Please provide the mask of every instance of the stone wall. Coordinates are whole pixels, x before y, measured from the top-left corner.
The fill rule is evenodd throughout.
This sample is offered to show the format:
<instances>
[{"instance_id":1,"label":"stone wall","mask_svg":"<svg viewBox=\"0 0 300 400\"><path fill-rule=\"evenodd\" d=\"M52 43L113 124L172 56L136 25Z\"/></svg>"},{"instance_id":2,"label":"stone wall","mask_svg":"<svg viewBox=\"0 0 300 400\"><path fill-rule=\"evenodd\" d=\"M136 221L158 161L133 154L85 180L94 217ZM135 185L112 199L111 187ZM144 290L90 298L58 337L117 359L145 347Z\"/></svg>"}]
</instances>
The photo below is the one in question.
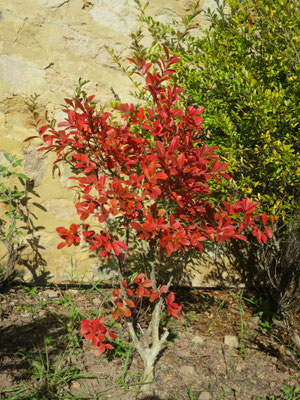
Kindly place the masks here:
<instances>
[{"instance_id":1,"label":"stone wall","mask_svg":"<svg viewBox=\"0 0 300 400\"><path fill-rule=\"evenodd\" d=\"M57 120L64 119L59 107L65 97L71 97L80 76L90 81L87 88L90 93L94 93L102 104L106 104L113 100L112 87L124 103L129 100L130 82L111 62L111 58L105 48L106 44L123 59L129 54L130 34L140 28L134 0L11 0L1 2L0 7L0 163L3 159L3 151L8 152L24 159L23 170L31 179L32 186L28 196L32 232L28 237L31 245L23 256L21 268L26 280L48 279L60 282L85 275L86 279L98 277L101 270L99 260L90 257L86 247L57 250L59 239L54 228L58 226L67 226L76 220L74 205L75 193L67 188L72 185L68 178L68 169L63 167L61 177L52 178L52 156L46 156L36 151L38 142L23 142L25 138L37 134L32 125L32 117L25 103L27 97L35 93L39 94L39 104L41 108L48 109ZM192 1L186 0L151 0L147 12L161 21L166 22L183 14L184 10ZM204 8L216 6L213 0L205 2ZM0 256L4 255L4 246L0 246ZM108 276L111 272L106 269Z\"/></svg>"}]
</instances>

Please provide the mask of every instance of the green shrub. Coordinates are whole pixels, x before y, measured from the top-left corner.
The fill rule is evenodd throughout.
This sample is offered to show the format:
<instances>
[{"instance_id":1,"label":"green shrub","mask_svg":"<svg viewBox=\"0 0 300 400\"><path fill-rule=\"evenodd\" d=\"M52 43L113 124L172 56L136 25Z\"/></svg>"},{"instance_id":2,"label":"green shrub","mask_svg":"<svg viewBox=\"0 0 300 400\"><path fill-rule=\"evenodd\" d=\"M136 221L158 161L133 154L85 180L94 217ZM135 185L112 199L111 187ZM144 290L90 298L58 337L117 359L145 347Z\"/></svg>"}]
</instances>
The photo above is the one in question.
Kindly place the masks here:
<instances>
[{"instance_id":1,"label":"green shrub","mask_svg":"<svg viewBox=\"0 0 300 400\"><path fill-rule=\"evenodd\" d=\"M25 217L22 211L22 200L25 196L25 183L29 178L24 174L17 172L16 168L20 166L22 162L21 160L17 160L15 155L11 156L7 153L3 153L6 163L0 164L0 204L1 208L0 209L0 240L5 246L7 251L6 266L3 270L0 271L0 287L7 283L13 277L15 270L15 264L17 261L21 252L28 246L22 242L23 231L19 226L18 221L23 220ZM23 188L20 189L20 184Z\"/></svg>"},{"instance_id":2,"label":"green shrub","mask_svg":"<svg viewBox=\"0 0 300 400\"><path fill-rule=\"evenodd\" d=\"M184 87L185 103L206 107L204 115L204 141L209 144L219 146L219 154L230 166L233 184L238 195L246 194L259 201L263 210L276 216L278 220L278 228L283 226L299 212L299 191L300 171L299 150L300 146L299 125L299 53L298 8L295 0L247 0L243 1L229 0L221 6L213 13L209 11L205 16L210 22L209 28L204 32L194 21L201 11L199 3L190 9L181 21L173 21L169 24L162 24L147 16L140 2L136 0L140 8L141 19L146 25L153 38L152 45L145 49L141 45L142 34L134 35L133 47L135 52L149 52L155 59L164 45L181 58L178 74L173 74L179 86Z\"/></svg>"}]
</instances>

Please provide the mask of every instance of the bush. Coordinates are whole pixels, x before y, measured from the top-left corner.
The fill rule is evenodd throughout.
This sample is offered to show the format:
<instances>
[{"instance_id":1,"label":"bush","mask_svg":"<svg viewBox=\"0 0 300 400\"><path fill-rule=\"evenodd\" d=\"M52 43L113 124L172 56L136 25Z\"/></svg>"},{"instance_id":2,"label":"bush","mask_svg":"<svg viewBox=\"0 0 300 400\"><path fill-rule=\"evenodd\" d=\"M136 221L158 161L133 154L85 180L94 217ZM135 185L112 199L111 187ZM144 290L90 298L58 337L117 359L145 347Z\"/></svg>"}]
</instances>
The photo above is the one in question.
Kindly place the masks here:
<instances>
[{"instance_id":1,"label":"bush","mask_svg":"<svg viewBox=\"0 0 300 400\"><path fill-rule=\"evenodd\" d=\"M267 291L272 300L276 312L288 321L292 321L297 309L292 304L299 304L300 281L299 254L292 249L299 239L299 187L300 170L299 151L300 146L299 123L299 54L298 45L299 39L298 22L299 8L295 0L254 0L218 2L217 11L204 13L210 24L208 30L202 30L196 20L201 12L199 2L189 9L181 21L173 21L169 24L163 24L146 15L146 7L136 0L140 13L140 18L154 39L149 47L142 47L142 32L132 35L134 57L149 55L155 60L160 53L163 45L167 46L182 60L176 67L177 73L172 78L184 91L181 96L183 101L194 106L204 106L203 138L208 145L218 145L218 155L228 164L232 180L230 185L220 188L224 196L228 191L239 196L247 194L252 200L260 201L260 207L277 218L273 242L268 243L263 253L253 242L246 251L236 243L229 248L239 257L238 269L243 269L245 279L252 285L257 277L267 286ZM137 96L146 99L144 90L135 82ZM133 70L126 70L132 79Z\"/></svg>"},{"instance_id":2,"label":"bush","mask_svg":"<svg viewBox=\"0 0 300 400\"><path fill-rule=\"evenodd\" d=\"M23 231L18 225L18 221L24 220L24 214L22 211L22 200L24 200L25 194L25 181L29 179L26 175L17 172L16 168L21 165L22 161L16 159L16 155L11 156L7 153L3 153L6 163L0 164L0 201L3 206L3 214L0 215L0 240L5 246L7 250L6 267L0 273L0 288L8 284L14 276L15 272L15 265L21 253L28 245L22 242ZM21 185L22 186L21 190L17 187Z\"/></svg>"},{"instance_id":3,"label":"bush","mask_svg":"<svg viewBox=\"0 0 300 400\"><path fill-rule=\"evenodd\" d=\"M208 12L206 16L210 22L210 28L204 32L194 22L195 17L201 12L199 4L192 8L183 18L181 22L173 21L168 25L157 22L146 15L139 1L141 16L153 38L153 44L148 48L143 48L140 43L141 35L134 35L133 46L135 53L149 53L155 60L164 44L182 59L176 69L178 73L172 77L184 91L182 97L187 104L198 105L205 107L203 128L205 140L209 145L218 145L218 153L224 161L228 163L236 193L249 195L254 200L260 201L261 208L277 216L277 226L281 228L299 212L299 188L300 166L298 154L300 146L299 125L298 117L300 112L299 101L299 54L297 49L298 35L297 31L298 9L295 1L277 0L247 0L242 2L233 0L229 0L227 10L224 3L214 13Z\"/></svg>"},{"instance_id":4,"label":"bush","mask_svg":"<svg viewBox=\"0 0 300 400\"><path fill-rule=\"evenodd\" d=\"M181 106L179 102L182 91L169 79L174 72L173 67L180 59L171 55L165 46L165 54L154 64L140 57L131 60L136 67L136 72L144 82L146 91L152 99L151 106L143 108L132 104L120 104L114 108L121 114L120 123L114 121L110 112L99 111L93 95L88 97L81 80L74 99L65 99L64 111L67 117L56 126L49 124L42 126L37 125L39 136L28 137L26 141L38 138L43 139L43 146L38 150L56 153L55 165L69 163L73 172L72 180L79 196L75 207L82 223L72 225L68 228L58 226L57 231L62 240L58 248L88 244L89 250L103 259L112 259L118 267L118 278L120 287L113 292L115 309L111 317L116 320L123 317L135 348L144 362L143 380L148 383L152 380L154 364L169 334L166 329L162 334L159 328L163 306L172 317L177 318L181 308L175 301L174 292L167 294L181 259L192 253L202 253L203 248L210 242L222 243L235 239L247 242L247 235L250 231L260 244L273 237L269 217L265 214L256 214L257 202L251 202L248 197L236 202L232 197L215 205L211 200L213 182L217 181L221 188L230 177L226 172L227 164L220 162L220 158L214 154L217 146L208 147L201 139L202 107ZM115 335L103 326L104 316L96 320L83 320L81 333L103 352L114 347L109 343L105 343L106 334L115 340ZM134 291L124 279L133 272L130 257L134 258L138 249L145 261L138 266L142 271L133 279ZM141 311L149 312L148 327L140 328ZM166 261L170 260L171 268L165 272ZM150 300L146 309L143 296Z\"/></svg>"}]
</instances>

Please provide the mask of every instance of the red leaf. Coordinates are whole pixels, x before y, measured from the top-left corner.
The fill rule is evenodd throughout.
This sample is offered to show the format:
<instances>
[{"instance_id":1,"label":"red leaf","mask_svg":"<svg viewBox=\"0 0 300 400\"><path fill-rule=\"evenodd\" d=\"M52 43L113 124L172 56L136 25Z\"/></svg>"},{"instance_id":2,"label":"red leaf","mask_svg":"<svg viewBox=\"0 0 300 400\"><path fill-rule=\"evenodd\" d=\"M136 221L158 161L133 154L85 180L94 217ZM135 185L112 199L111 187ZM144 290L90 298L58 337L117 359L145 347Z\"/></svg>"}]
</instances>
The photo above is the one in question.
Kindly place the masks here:
<instances>
[{"instance_id":1,"label":"red leaf","mask_svg":"<svg viewBox=\"0 0 300 400\"><path fill-rule=\"evenodd\" d=\"M116 242L114 242L111 244L114 252L117 257L120 255L120 251L118 246L114 243ZM105 245L105 249L107 244L109 245L109 243L105 243L104 247Z\"/></svg>"},{"instance_id":2,"label":"red leaf","mask_svg":"<svg viewBox=\"0 0 300 400\"><path fill-rule=\"evenodd\" d=\"M160 289L160 293L166 293L168 290L168 285L163 285Z\"/></svg>"},{"instance_id":3,"label":"red leaf","mask_svg":"<svg viewBox=\"0 0 300 400\"><path fill-rule=\"evenodd\" d=\"M57 249L60 249L66 246L68 244L65 242L60 243L57 247Z\"/></svg>"},{"instance_id":4,"label":"red leaf","mask_svg":"<svg viewBox=\"0 0 300 400\"><path fill-rule=\"evenodd\" d=\"M172 304L174 302L175 298L175 296L173 292L169 292L171 293L167 296L166 302L167 300L167 304Z\"/></svg>"},{"instance_id":5,"label":"red leaf","mask_svg":"<svg viewBox=\"0 0 300 400\"><path fill-rule=\"evenodd\" d=\"M146 288L149 288L153 286L153 281L151 280L145 280L145 281L141 283L141 287L142 286Z\"/></svg>"},{"instance_id":6,"label":"red leaf","mask_svg":"<svg viewBox=\"0 0 300 400\"><path fill-rule=\"evenodd\" d=\"M142 230L142 228L140 224L134 221L130 222L131 227L137 230Z\"/></svg>"},{"instance_id":7,"label":"red leaf","mask_svg":"<svg viewBox=\"0 0 300 400\"><path fill-rule=\"evenodd\" d=\"M131 315L131 310L127 307L123 306L125 307L121 307L120 310L125 317L130 317Z\"/></svg>"},{"instance_id":8,"label":"red leaf","mask_svg":"<svg viewBox=\"0 0 300 400\"><path fill-rule=\"evenodd\" d=\"M164 44L163 46L164 50L167 57L168 60L170 58L168 49L167 48Z\"/></svg>"},{"instance_id":9,"label":"red leaf","mask_svg":"<svg viewBox=\"0 0 300 400\"><path fill-rule=\"evenodd\" d=\"M182 153L178 156L177 160L177 164L178 168L182 169L184 165L185 159L185 155L186 154Z\"/></svg>"},{"instance_id":10,"label":"red leaf","mask_svg":"<svg viewBox=\"0 0 300 400\"><path fill-rule=\"evenodd\" d=\"M163 143L159 141L156 142L156 147L158 155L160 158L164 158L165 156L166 150L165 152L165 147Z\"/></svg>"},{"instance_id":11,"label":"red leaf","mask_svg":"<svg viewBox=\"0 0 300 400\"><path fill-rule=\"evenodd\" d=\"M179 143L179 137L177 136L172 139L168 149L168 153L171 154L173 154L174 151L177 147Z\"/></svg>"},{"instance_id":12,"label":"red leaf","mask_svg":"<svg viewBox=\"0 0 300 400\"><path fill-rule=\"evenodd\" d=\"M140 286L137 288L137 296L140 298L143 296L144 292L143 288Z\"/></svg>"},{"instance_id":13,"label":"red leaf","mask_svg":"<svg viewBox=\"0 0 300 400\"><path fill-rule=\"evenodd\" d=\"M120 309L117 307L114 311L112 317L115 321L116 320L119 318L120 314Z\"/></svg>"},{"instance_id":14,"label":"red leaf","mask_svg":"<svg viewBox=\"0 0 300 400\"><path fill-rule=\"evenodd\" d=\"M114 241L113 243L115 244L122 249L126 250L127 248L127 246L124 242L120 241Z\"/></svg>"},{"instance_id":15,"label":"red leaf","mask_svg":"<svg viewBox=\"0 0 300 400\"><path fill-rule=\"evenodd\" d=\"M142 74L146 74L148 70L149 70L152 65L151 63L145 63L141 70Z\"/></svg>"},{"instance_id":16,"label":"red leaf","mask_svg":"<svg viewBox=\"0 0 300 400\"><path fill-rule=\"evenodd\" d=\"M134 302L131 300L126 298L125 300L124 298L124 300L129 307L134 308L135 306Z\"/></svg>"},{"instance_id":17,"label":"red leaf","mask_svg":"<svg viewBox=\"0 0 300 400\"><path fill-rule=\"evenodd\" d=\"M82 327L80 331L80 334L83 335L84 335L89 332L89 321L87 320L82 320L81 323Z\"/></svg>"},{"instance_id":18,"label":"red leaf","mask_svg":"<svg viewBox=\"0 0 300 400\"><path fill-rule=\"evenodd\" d=\"M268 220L268 218L265 212L261 217L263 223L265 226Z\"/></svg>"},{"instance_id":19,"label":"red leaf","mask_svg":"<svg viewBox=\"0 0 300 400\"><path fill-rule=\"evenodd\" d=\"M104 353L106 348L105 344L101 342L99 348L99 353L102 354Z\"/></svg>"},{"instance_id":20,"label":"red leaf","mask_svg":"<svg viewBox=\"0 0 300 400\"><path fill-rule=\"evenodd\" d=\"M159 172L155 175L155 179L165 180L169 177L168 176L166 173L162 172Z\"/></svg>"},{"instance_id":21,"label":"red leaf","mask_svg":"<svg viewBox=\"0 0 300 400\"><path fill-rule=\"evenodd\" d=\"M39 129L38 131L40 135L43 135L44 133L48 128L48 126L46 125L40 128Z\"/></svg>"},{"instance_id":22,"label":"red leaf","mask_svg":"<svg viewBox=\"0 0 300 400\"><path fill-rule=\"evenodd\" d=\"M272 229L270 227L266 226L265 226L264 230L267 237L271 239L273 235Z\"/></svg>"},{"instance_id":23,"label":"red leaf","mask_svg":"<svg viewBox=\"0 0 300 400\"><path fill-rule=\"evenodd\" d=\"M151 302L154 302L156 299L160 297L160 293L156 292L155 292L151 294L149 298L150 303Z\"/></svg>"},{"instance_id":24,"label":"red leaf","mask_svg":"<svg viewBox=\"0 0 300 400\"><path fill-rule=\"evenodd\" d=\"M112 339L116 340L117 338L115 334L113 332L109 331L109 335Z\"/></svg>"},{"instance_id":25,"label":"red leaf","mask_svg":"<svg viewBox=\"0 0 300 400\"><path fill-rule=\"evenodd\" d=\"M35 138L38 138L38 136L31 136L27 138L23 141L25 142L29 141Z\"/></svg>"},{"instance_id":26,"label":"red leaf","mask_svg":"<svg viewBox=\"0 0 300 400\"><path fill-rule=\"evenodd\" d=\"M267 241L267 236L265 234L262 234L261 238L262 236L262 240L265 244Z\"/></svg>"}]
</instances>

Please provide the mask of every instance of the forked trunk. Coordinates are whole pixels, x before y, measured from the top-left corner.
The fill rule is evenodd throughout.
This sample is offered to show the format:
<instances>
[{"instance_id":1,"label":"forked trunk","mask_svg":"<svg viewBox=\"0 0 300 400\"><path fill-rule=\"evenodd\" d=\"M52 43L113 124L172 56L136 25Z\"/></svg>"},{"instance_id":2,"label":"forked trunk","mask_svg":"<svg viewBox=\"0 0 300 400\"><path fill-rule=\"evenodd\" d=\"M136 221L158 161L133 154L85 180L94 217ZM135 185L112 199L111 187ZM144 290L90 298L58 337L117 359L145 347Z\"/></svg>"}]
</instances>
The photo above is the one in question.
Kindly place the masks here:
<instances>
[{"instance_id":1,"label":"forked trunk","mask_svg":"<svg viewBox=\"0 0 300 400\"><path fill-rule=\"evenodd\" d=\"M141 382L141 390L145 393L152 394L152 384L154 377L154 370L155 364L157 357L162 349L163 345L167 338L169 333L166 329L161 338L159 336L159 328L161 313L162 303L162 299L157 303L154 307L150 324L146 330L141 332L141 336L139 340L133 326L132 322L128 322L128 329L132 339L135 347L143 361L144 365L144 370Z\"/></svg>"}]
</instances>

